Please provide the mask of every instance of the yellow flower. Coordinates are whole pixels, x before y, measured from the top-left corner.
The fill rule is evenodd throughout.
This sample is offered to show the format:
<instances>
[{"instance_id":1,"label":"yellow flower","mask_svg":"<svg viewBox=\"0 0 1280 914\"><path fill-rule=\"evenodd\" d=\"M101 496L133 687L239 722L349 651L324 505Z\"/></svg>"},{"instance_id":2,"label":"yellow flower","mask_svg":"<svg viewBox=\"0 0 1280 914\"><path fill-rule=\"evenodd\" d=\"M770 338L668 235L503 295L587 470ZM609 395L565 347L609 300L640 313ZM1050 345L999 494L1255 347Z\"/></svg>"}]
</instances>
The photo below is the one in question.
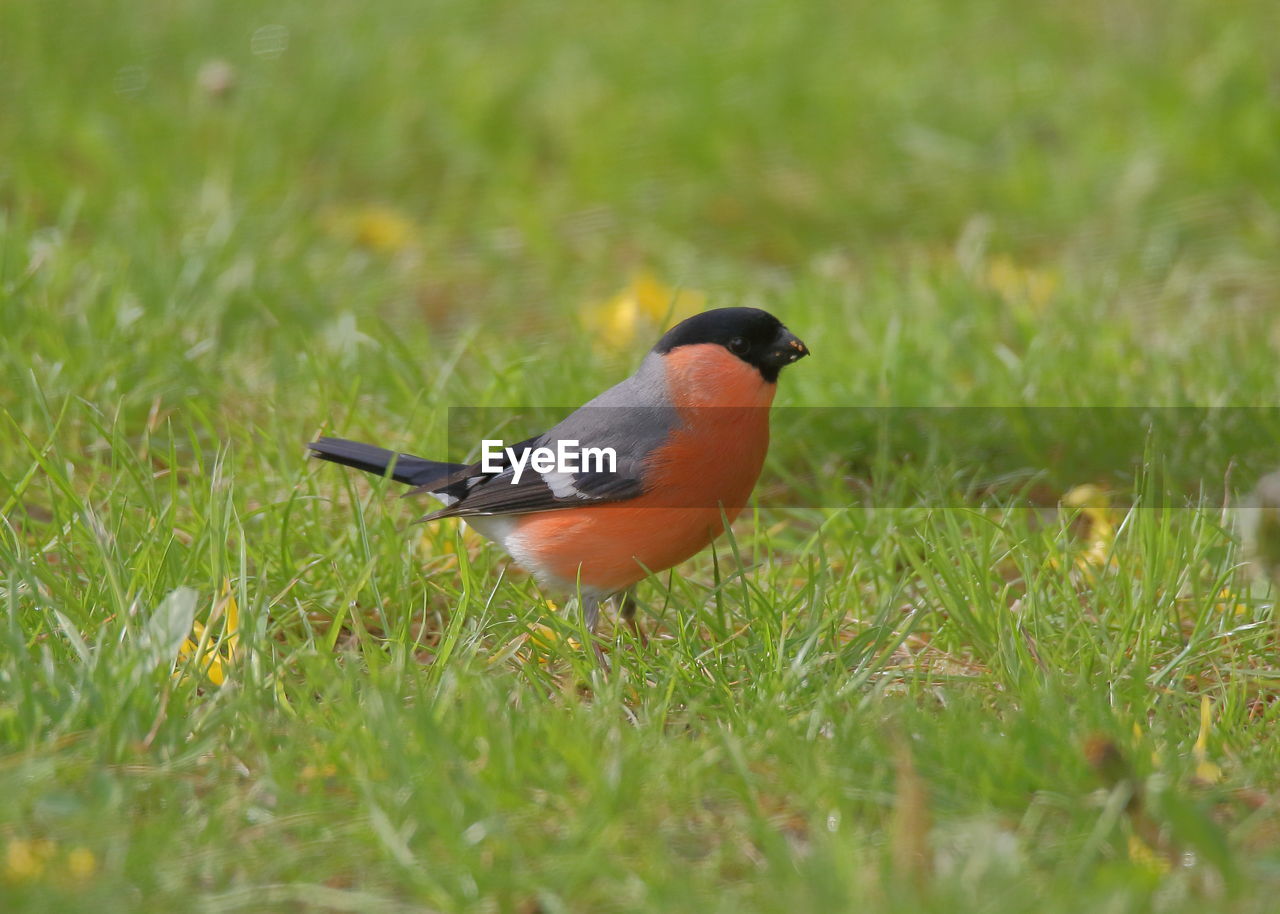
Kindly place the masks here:
<instances>
[{"instance_id":1,"label":"yellow flower","mask_svg":"<svg viewBox=\"0 0 1280 914\"><path fill-rule=\"evenodd\" d=\"M193 624L193 637L185 640L179 649L179 661L185 664L194 657L196 667L212 684L220 686L226 682L229 667L235 657L238 644L239 614L238 604L227 578L224 582L221 605L223 622L222 634L214 639L204 624L197 620ZM217 615L218 608L214 609L213 617Z\"/></svg>"},{"instance_id":2,"label":"yellow flower","mask_svg":"<svg viewBox=\"0 0 1280 914\"><path fill-rule=\"evenodd\" d=\"M634 275L625 287L605 301L589 307L584 314L584 323L601 345L610 348L621 349L631 344L642 332L647 337L671 324L704 310L707 296L699 291L668 286L649 271L640 271Z\"/></svg>"}]
</instances>

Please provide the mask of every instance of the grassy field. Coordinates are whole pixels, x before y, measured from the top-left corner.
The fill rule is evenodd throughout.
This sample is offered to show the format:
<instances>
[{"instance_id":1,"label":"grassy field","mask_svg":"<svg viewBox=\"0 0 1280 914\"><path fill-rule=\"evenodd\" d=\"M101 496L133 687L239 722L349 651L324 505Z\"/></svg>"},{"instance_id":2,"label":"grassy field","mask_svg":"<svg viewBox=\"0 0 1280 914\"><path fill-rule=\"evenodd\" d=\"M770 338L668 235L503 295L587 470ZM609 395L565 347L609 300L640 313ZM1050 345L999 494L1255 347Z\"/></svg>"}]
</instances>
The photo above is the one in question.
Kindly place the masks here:
<instances>
[{"instance_id":1,"label":"grassy field","mask_svg":"<svg viewBox=\"0 0 1280 914\"><path fill-rule=\"evenodd\" d=\"M1280 74L1273 49L1280 18L1273 0L847 3L525 3L79 2L0 3L0 826L0 911L571 911L1273 911L1280 888L1280 668L1273 587L1249 569L1230 508L1253 479L1210 426L1235 408L1280 406ZM390 498L391 487L305 459L304 443L324 431L429 455L461 457L448 407L572 407L630 372L674 310L730 304L768 307L810 344L815 355L784 372L777 405L787 407L757 502L718 549L642 587L647 647L605 626L616 675L599 677L568 609L459 525L408 526L419 506ZM1211 407L1206 426L1133 464L1103 443L1052 466L1056 445L1081 442L1087 407ZM973 407L972 420L925 424L911 448L829 418L904 407ZM1062 407L1031 447L986 426L992 407Z\"/></svg>"}]
</instances>

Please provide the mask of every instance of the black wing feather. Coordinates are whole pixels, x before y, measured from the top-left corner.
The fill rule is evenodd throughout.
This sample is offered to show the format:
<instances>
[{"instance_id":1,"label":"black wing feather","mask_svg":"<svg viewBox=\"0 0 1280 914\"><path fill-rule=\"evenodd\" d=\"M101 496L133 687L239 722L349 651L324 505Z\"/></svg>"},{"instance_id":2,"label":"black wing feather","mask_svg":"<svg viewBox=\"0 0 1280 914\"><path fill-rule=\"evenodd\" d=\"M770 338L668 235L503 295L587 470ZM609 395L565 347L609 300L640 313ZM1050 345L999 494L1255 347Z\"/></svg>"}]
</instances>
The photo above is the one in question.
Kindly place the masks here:
<instances>
[{"instance_id":1,"label":"black wing feather","mask_svg":"<svg viewBox=\"0 0 1280 914\"><path fill-rule=\"evenodd\" d=\"M428 489L434 489L437 481L448 477L467 467L461 464L433 461L406 454L401 454L379 447L339 438L323 437L307 445L315 456L324 460L355 468L377 476L386 476L388 468L392 467L391 478L395 481Z\"/></svg>"},{"instance_id":2,"label":"black wing feather","mask_svg":"<svg viewBox=\"0 0 1280 914\"><path fill-rule=\"evenodd\" d=\"M543 476L526 465L519 483L514 483L514 472L503 455L504 468L498 473L483 473L478 462L460 470L446 481L447 486L435 485L429 487L433 494L442 492L458 499L455 503L419 518L423 522L448 517L523 514L569 507L622 501L636 497L645 492L640 466L620 463L616 472L582 472L572 475L573 493L557 496ZM519 456L536 446L547 446L546 438L538 437L512 447ZM414 491L426 491L425 487Z\"/></svg>"}]
</instances>

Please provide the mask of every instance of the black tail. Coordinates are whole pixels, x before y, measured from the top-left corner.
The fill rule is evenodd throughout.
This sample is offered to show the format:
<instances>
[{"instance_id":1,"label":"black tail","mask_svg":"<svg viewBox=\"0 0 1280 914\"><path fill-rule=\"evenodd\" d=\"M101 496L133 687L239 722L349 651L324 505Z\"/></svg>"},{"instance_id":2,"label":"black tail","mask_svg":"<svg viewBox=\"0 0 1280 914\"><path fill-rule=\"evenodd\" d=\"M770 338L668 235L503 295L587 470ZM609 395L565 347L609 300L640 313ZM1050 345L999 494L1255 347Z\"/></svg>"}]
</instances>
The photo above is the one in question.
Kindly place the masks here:
<instances>
[{"instance_id":1,"label":"black tail","mask_svg":"<svg viewBox=\"0 0 1280 914\"><path fill-rule=\"evenodd\" d=\"M436 480L443 480L459 470L464 469L465 465L433 461L345 439L323 437L307 445L315 456L324 460L355 468L379 476L386 476L388 468L394 463L390 476L395 481L415 486L425 486Z\"/></svg>"}]
</instances>

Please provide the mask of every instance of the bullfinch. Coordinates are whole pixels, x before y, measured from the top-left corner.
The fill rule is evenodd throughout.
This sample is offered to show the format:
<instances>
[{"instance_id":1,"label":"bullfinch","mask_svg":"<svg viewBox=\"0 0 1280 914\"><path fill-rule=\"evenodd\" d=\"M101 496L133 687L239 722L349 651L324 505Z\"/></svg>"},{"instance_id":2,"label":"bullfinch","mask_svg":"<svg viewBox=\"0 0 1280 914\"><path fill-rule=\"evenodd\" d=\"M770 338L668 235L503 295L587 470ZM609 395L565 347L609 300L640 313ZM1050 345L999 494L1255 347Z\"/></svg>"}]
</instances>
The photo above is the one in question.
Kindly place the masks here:
<instances>
[{"instance_id":1,"label":"bullfinch","mask_svg":"<svg viewBox=\"0 0 1280 914\"><path fill-rule=\"evenodd\" d=\"M753 307L709 310L680 322L660 338L633 375L588 402L545 433L469 464L438 462L344 439L322 437L308 445L316 457L411 485L408 495L429 494L444 506L419 520L459 517L495 543L547 587L580 594L585 627L594 631L601 601L622 592L625 617L629 613L631 588L646 576L675 566L708 546L742 510L760 474L769 444L769 412L781 369L809 354L808 348L773 315ZM556 462L551 458L576 455L582 463Z\"/></svg>"}]
</instances>

